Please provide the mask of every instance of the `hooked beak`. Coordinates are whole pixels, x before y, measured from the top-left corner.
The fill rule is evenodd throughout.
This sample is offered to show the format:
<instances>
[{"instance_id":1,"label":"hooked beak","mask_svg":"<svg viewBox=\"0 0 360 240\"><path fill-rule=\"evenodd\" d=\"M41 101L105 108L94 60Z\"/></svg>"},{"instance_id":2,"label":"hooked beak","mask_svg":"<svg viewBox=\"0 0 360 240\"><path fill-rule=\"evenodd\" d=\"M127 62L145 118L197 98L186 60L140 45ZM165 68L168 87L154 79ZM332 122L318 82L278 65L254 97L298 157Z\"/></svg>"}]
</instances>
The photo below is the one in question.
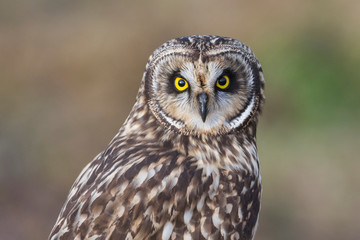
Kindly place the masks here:
<instances>
[{"instance_id":1,"label":"hooked beak","mask_svg":"<svg viewBox=\"0 0 360 240\"><path fill-rule=\"evenodd\" d=\"M203 93L200 93L198 97L199 97L200 107L200 111L201 117L203 121L204 122L205 122L207 114L207 103L208 97L206 93L205 92L201 92Z\"/></svg>"}]
</instances>

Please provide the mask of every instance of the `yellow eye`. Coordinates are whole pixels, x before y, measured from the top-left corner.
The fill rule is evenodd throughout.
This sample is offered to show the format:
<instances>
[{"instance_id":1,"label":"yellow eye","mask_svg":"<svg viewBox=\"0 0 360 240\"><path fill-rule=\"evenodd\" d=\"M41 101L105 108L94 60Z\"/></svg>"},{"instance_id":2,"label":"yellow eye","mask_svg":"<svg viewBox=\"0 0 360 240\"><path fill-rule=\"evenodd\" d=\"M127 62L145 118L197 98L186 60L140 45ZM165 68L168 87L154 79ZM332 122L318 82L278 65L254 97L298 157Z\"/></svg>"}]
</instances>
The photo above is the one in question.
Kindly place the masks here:
<instances>
[{"instance_id":1,"label":"yellow eye","mask_svg":"<svg viewBox=\"0 0 360 240\"><path fill-rule=\"evenodd\" d=\"M176 89L181 92L187 89L188 87L188 82L184 79L180 77L176 77L174 83Z\"/></svg>"},{"instance_id":2,"label":"yellow eye","mask_svg":"<svg viewBox=\"0 0 360 240\"><path fill-rule=\"evenodd\" d=\"M224 90L228 88L230 83L230 80L228 76L227 75L223 75L222 77L217 80L216 85L218 88Z\"/></svg>"}]
</instances>

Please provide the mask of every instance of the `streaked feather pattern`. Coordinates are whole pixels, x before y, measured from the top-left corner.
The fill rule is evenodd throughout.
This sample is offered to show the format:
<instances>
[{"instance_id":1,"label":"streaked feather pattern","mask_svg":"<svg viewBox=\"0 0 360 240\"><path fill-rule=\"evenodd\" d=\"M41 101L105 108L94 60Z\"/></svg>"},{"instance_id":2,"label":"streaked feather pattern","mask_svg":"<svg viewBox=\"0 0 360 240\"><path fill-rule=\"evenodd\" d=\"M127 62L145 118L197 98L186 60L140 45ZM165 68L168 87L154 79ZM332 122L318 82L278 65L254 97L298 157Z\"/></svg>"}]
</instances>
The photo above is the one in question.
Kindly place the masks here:
<instances>
[{"instance_id":1,"label":"streaked feather pattern","mask_svg":"<svg viewBox=\"0 0 360 240\"><path fill-rule=\"evenodd\" d=\"M158 61L165 49L175 49L186 41L186 44L214 44L221 45L221 41L226 42L225 47L235 40L211 36L192 36L192 37L176 39L164 44L150 57L135 105L127 120L106 149L87 165L73 185L65 204L50 235L49 239L207 239L252 239L256 228L260 205L261 189L261 181L255 136L257 120L263 101L263 79L260 65L247 47L240 45L246 52L248 61L253 61L251 71L257 71L253 80L258 86L253 91L257 104L238 127L231 130L204 134L197 132L178 129L154 113L151 104L151 95L146 87L147 75L153 67L153 61Z\"/></svg>"}]
</instances>

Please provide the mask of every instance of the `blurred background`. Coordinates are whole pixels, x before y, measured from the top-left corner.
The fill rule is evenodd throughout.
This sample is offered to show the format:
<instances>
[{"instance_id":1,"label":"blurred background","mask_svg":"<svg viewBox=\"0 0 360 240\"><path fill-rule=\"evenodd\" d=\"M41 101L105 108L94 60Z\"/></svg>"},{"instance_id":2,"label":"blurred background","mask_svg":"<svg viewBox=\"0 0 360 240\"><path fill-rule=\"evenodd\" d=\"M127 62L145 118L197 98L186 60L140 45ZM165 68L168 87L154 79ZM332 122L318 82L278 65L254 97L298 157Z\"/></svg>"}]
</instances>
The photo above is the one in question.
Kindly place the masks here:
<instances>
[{"instance_id":1,"label":"blurred background","mask_svg":"<svg viewBox=\"0 0 360 240\"><path fill-rule=\"evenodd\" d=\"M214 1L168 1L164 0L140 1L0 0L0 239L8 240L29 239L46 239L54 223L71 186L83 167L105 148L125 119L132 107L147 59L154 49L167 40L184 35L211 34L236 38L250 46L262 64L266 80L266 103L258 131L258 143L264 189L257 240L288 239L348 239L353 240L360 239L360 142L359 138L360 102L360 0L330 0Z\"/></svg>"}]
</instances>

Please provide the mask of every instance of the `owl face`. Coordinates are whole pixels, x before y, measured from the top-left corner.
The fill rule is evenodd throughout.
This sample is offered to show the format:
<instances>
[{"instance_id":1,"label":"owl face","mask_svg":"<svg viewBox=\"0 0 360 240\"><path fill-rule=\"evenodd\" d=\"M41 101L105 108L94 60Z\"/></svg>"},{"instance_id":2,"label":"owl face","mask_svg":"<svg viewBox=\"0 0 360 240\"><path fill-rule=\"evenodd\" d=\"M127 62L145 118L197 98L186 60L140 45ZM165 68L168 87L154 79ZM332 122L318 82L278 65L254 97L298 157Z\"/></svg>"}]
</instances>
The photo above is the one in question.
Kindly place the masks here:
<instances>
[{"instance_id":1,"label":"owl face","mask_svg":"<svg viewBox=\"0 0 360 240\"><path fill-rule=\"evenodd\" d=\"M223 134L240 127L250 119L257 110L259 90L256 82L259 81L259 68L249 51L242 43L232 39L209 36L195 36L172 40L156 50L150 58L145 76L145 89L150 107L157 119L169 128L184 134Z\"/></svg>"}]
</instances>

